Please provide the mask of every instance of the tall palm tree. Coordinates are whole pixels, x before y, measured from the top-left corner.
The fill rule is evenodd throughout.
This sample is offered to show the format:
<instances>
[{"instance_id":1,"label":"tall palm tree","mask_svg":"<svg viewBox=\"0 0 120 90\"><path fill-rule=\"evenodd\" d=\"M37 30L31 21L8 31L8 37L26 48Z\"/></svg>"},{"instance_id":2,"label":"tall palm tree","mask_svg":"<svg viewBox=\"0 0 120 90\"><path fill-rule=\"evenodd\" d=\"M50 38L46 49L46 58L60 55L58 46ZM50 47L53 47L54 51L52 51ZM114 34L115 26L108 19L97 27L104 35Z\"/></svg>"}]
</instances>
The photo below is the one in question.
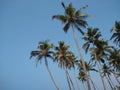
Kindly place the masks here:
<instances>
[{"instance_id":1,"label":"tall palm tree","mask_svg":"<svg viewBox=\"0 0 120 90\"><path fill-rule=\"evenodd\" d=\"M69 74L68 69L74 68L75 57L73 53L74 52L69 51L69 47L71 46L64 45L66 44L62 41L60 41L59 44L59 46L55 47L55 51L57 52L54 52L55 60L56 61L58 62L59 67L63 68L65 71L66 77L68 84L70 90L72 90L71 85L71 83L74 90L75 90L72 80Z\"/></svg>"},{"instance_id":2,"label":"tall palm tree","mask_svg":"<svg viewBox=\"0 0 120 90\"><path fill-rule=\"evenodd\" d=\"M31 53L30 60L33 56L36 57L36 61L37 63L42 60L43 57L45 61L45 65L50 76L54 85L55 85L56 89L59 90L59 88L56 83L50 70L48 64L47 58L54 59L51 54L53 53L51 50L51 48L54 46L52 44L48 44L48 40L47 40L40 42L38 46L38 50L32 51Z\"/></svg>"},{"instance_id":3,"label":"tall palm tree","mask_svg":"<svg viewBox=\"0 0 120 90\"><path fill-rule=\"evenodd\" d=\"M111 32L114 31L113 36L112 34L111 39L114 39L114 43L120 47L120 21L116 21L115 24L115 28L114 26L111 30Z\"/></svg>"},{"instance_id":4,"label":"tall palm tree","mask_svg":"<svg viewBox=\"0 0 120 90\"><path fill-rule=\"evenodd\" d=\"M87 74L84 61L82 54L80 50L80 48L77 40L76 35L74 28L77 28L78 32L79 30L81 34L85 34L84 33L81 29L81 27L84 27L84 29L87 25L87 21L86 23L85 18L89 17L88 16L87 14L83 14L80 10L76 10L72 5L72 3L71 3L67 6L65 6L63 2L61 3L64 9L65 13L64 15L55 15L51 18L56 19L57 19L61 21L62 21L63 25L64 23L65 25L63 28L63 29L66 34L69 29L71 26L73 34L76 45L79 53L80 58L81 58L84 69L84 70L86 77L87 78ZM87 82L88 90L91 90L89 80L87 79Z\"/></svg>"},{"instance_id":5,"label":"tall palm tree","mask_svg":"<svg viewBox=\"0 0 120 90\"><path fill-rule=\"evenodd\" d=\"M108 41L106 41L102 39L100 39L101 35L101 34L98 30L100 29L97 28L88 28L88 29L87 33L85 33L83 38L86 42L83 46L83 47L87 53L88 50L90 50L91 56L91 60L95 60L95 62L98 68L102 82L104 89L105 90L106 90L105 84L103 78L101 74L101 69L98 62L106 63L105 62L107 58L108 60L108 53L111 52L111 48L114 48L112 46L108 46Z\"/></svg>"},{"instance_id":6,"label":"tall palm tree","mask_svg":"<svg viewBox=\"0 0 120 90\"><path fill-rule=\"evenodd\" d=\"M101 77L102 83L103 84L104 90L106 90L105 83L104 83L104 80L101 73L101 68L99 64L100 62L105 63L105 60L108 58L108 54L107 53L108 51L110 51L110 46L108 46L108 43L106 41L103 41L103 40L98 40L97 44L96 44L96 47L94 47L89 50L91 51L91 56L92 58L90 59L95 60L96 65L97 65L100 75L100 77ZM107 52L106 51L107 51Z\"/></svg>"}]
</instances>

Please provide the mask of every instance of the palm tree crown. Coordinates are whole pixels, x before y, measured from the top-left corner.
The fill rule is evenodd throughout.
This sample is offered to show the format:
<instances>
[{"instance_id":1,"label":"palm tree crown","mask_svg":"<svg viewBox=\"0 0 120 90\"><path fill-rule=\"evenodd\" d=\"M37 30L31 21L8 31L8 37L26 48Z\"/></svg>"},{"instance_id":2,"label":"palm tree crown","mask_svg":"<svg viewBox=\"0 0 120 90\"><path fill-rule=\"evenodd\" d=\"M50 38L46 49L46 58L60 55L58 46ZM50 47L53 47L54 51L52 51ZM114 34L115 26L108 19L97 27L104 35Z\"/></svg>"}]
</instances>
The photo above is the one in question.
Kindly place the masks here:
<instances>
[{"instance_id":1,"label":"palm tree crown","mask_svg":"<svg viewBox=\"0 0 120 90\"><path fill-rule=\"evenodd\" d=\"M69 50L70 46L64 45L66 44L62 41L60 41L59 44L59 46L55 47L55 51L57 52L54 52L55 60L56 61L59 63L59 67L64 68L65 67L70 69L71 67L74 68L75 57L73 53L74 52L72 52Z\"/></svg>"},{"instance_id":2,"label":"palm tree crown","mask_svg":"<svg viewBox=\"0 0 120 90\"><path fill-rule=\"evenodd\" d=\"M111 31L114 31L113 36L112 34L111 39L114 39L114 44L115 42L117 46L118 45L120 48L120 20L118 23L116 20L115 24L115 28L114 26Z\"/></svg>"},{"instance_id":3,"label":"palm tree crown","mask_svg":"<svg viewBox=\"0 0 120 90\"><path fill-rule=\"evenodd\" d=\"M39 49L31 52L30 60L33 56L36 57L37 55L36 62L41 61L43 57L48 57L52 59L54 58L52 57L51 53L54 52L49 50L54 46L52 44L48 44L48 40L44 40L46 41L39 42L38 48Z\"/></svg>"},{"instance_id":4,"label":"palm tree crown","mask_svg":"<svg viewBox=\"0 0 120 90\"><path fill-rule=\"evenodd\" d=\"M113 66L115 70L116 69L118 71L120 71L120 49L118 49L114 48L110 53L109 58L109 64Z\"/></svg>"},{"instance_id":5,"label":"palm tree crown","mask_svg":"<svg viewBox=\"0 0 120 90\"><path fill-rule=\"evenodd\" d=\"M84 45L83 44L83 48L84 48L86 53L87 53L91 44L93 45L96 44L99 39L101 35L101 31L100 33L98 28L93 28L91 27L87 29L87 33L85 33L83 38L81 39L84 39L86 41Z\"/></svg>"},{"instance_id":6,"label":"palm tree crown","mask_svg":"<svg viewBox=\"0 0 120 90\"><path fill-rule=\"evenodd\" d=\"M66 33L70 27L70 26L74 26L76 28L83 34L83 32L79 26L86 27L87 23L84 19L89 16L86 14L81 13L81 11L80 10L76 10L72 5L72 3L71 3L67 6L65 6L63 2L61 3L65 11L65 14L63 15L55 15L51 18L56 19L57 19L61 21L63 21L61 22L65 24L65 27L64 25L63 29Z\"/></svg>"}]
</instances>

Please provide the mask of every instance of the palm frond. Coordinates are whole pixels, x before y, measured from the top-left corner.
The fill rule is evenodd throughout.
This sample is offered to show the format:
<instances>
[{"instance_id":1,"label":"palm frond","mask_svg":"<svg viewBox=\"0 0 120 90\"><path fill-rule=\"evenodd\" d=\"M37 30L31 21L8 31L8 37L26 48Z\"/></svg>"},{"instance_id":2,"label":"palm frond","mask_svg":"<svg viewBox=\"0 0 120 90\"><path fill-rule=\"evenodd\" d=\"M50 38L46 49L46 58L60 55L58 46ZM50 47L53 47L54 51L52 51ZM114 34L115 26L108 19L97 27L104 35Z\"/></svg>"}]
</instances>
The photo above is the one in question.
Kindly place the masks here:
<instances>
[{"instance_id":1,"label":"palm frond","mask_svg":"<svg viewBox=\"0 0 120 90\"><path fill-rule=\"evenodd\" d=\"M67 19L68 18L63 15L55 15L51 17L53 18L51 19L56 19L61 21L62 23L66 23Z\"/></svg>"},{"instance_id":2,"label":"palm frond","mask_svg":"<svg viewBox=\"0 0 120 90\"><path fill-rule=\"evenodd\" d=\"M89 43L89 42L86 42L83 46L84 49L87 54L90 44Z\"/></svg>"},{"instance_id":3,"label":"palm frond","mask_svg":"<svg viewBox=\"0 0 120 90\"><path fill-rule=\"evenodd\" d=\"M82 6L80 9L80 10L88 8L88 5L84 5L86 6Z\"/></svg>"},{"instance_id":4,"label":"palm frond","mask_svg":"<svg viewBox=\"0 0 120 90\"><path fill-rule=\"evenodd\" d=\"M86 28L87 24L88 25L86 21L82 20L77 20L79 19L75 20L76 24L77 24L82 27Z\"/></svg>"},{"instance_id":5,"label":"palm frond","mask_svg":"<svg viewBox=\"0 0 120 90\"><path fill-rule=\"evenodd\" d=\"M78 25L74 25L75 27L75 29L76 27L78 31L83 35L84 35L84 33L81 29L81 27L80 29Z\"/></svg>"},{"instance_id":6,"label":"palm frond","mask_svg":"<svg viewBox=\"0 0 120 90\"><path fill-rule=\"evenodd\" d=\"M30 56L30 60L33 56L35 56L39 55L40 51L32 51Z\"/></svg>"},{"instance_id":7,"label":"palm frond","mask_svg":"<svg viewBox=\"0 0 120 90\"><path fill-rule=\"evenodd\" d=\"M70 26L70 23L68 21L67 25L66 23L63 29L66 34Z\"/></svg>"},{"instance_id":8,"label":"palm frond","mask_svg":"<svg viewBox=\"0 0 120 90\"><path fill-rule=\"evenodd\" d=\"M62 1L61 4L62 5L65 10L66 8L66 7L64 3Z\"/></svg>"}]
</instances>

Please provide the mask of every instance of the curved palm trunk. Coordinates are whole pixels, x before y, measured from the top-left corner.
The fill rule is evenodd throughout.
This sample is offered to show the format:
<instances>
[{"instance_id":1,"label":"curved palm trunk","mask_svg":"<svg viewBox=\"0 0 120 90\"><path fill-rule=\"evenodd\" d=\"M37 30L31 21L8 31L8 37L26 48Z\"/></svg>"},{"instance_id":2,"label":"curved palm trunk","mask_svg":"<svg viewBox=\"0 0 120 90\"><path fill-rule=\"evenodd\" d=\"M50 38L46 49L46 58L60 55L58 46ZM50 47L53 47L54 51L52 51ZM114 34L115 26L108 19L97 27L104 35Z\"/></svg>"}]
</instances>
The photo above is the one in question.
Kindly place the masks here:
<instances>
[{"instance_id":1,"label":"curved palm trunk","mask_svg":"<svg viewBox=\"0 0 120 90\"><path fill-rule=\"evenodd\" d=\"M66 77L68 83L69 89L70 90L71 90L71 87L68 74L66 67L64 66Z\"/></svg>"},{"instance_id":2,"label":"curved palm trunk","mask_svg":"<svg viewBox=\"0 0 120 90\"><path fill-rule=\"evenodd\" d=\"M45 64L48 72L51 78L51 79L57 90L60 90L57 85L55 81L49 68L48 63L46 57L45 58Z\"/></svg>"},{"instance_id":3,"label":"curved palm trunk","mask_svg":"<svg viewBox=\"0 0 120 90\"><path fill-rule=\"evenodd\" d=\"M100 68L97 60L96 63L99 71L102 82L104 90L106 90L105 84L101 74Z\"/></svg>"},{"instance_id":4,"label":"curved palm trunk","mask_svg":"<svg viewBox=\"0 0 120 90\"><path fill-rule=\"evenodd\" d=\"M90 83L88 78L86 69L84 60L81 52L80 49L76 36L73 26L72 25L72 30L74 38L76 45L80 58L81 58L84 71L84 72L86 75L87 80L87 84L88 90L91 90Z\"/></svg>"}]
</instances>

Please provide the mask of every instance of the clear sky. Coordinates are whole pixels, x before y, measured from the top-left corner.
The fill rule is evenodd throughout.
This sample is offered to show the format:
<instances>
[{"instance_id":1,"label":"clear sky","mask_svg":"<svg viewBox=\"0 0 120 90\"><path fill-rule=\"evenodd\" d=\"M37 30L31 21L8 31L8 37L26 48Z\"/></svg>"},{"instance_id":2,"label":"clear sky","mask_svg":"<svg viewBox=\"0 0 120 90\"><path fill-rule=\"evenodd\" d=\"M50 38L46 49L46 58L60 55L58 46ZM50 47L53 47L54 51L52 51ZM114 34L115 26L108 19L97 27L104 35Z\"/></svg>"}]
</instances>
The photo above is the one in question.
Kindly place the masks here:
<instances>
[{"instance_id":1,"label":"clear sky","mask_svg":"<svg viewBox=\"0 0 120 90\"><path fill-rule=\"evenodd\" d=\"M81 7L87 4L89 7L84 11L82 12L86 12L94 17L92 18L87 19L89 26L91 26L100 28L100 29L103 34L104 38L108 39L111 35L109 31L114 25L115 20L120 20L120 0L0 0L0 90L55 90L55 88L53 85L43 62L36 68L34 59L30 60L29 59L30 53L32 50L36 50L39 41L47 39L51 39L51 43L57 44L58 41L63 40L68 44L71 45L71 50L72 50L77 54L76 48L73 39L71 32L71 31L66 34L63 32L61 23L56 20L51 19L52 15L59 14L63 14L63 9L60 3L64 1L65 5L72 1L74 7L77 8ZM49 61L49 65L61 90L68 90L67 83L66 83L64 71L58 68L56 63L50 62ZM81 42L81 38L80 34L77 33L79 42ZM95 76L95 81L98 85L100 81ZM87 60L87 56L84 55L84 56ZM81 84L80 83L80 87L83 88ZM101 88L101 86L98 87Z\"/></svg>"}]
</instances>

